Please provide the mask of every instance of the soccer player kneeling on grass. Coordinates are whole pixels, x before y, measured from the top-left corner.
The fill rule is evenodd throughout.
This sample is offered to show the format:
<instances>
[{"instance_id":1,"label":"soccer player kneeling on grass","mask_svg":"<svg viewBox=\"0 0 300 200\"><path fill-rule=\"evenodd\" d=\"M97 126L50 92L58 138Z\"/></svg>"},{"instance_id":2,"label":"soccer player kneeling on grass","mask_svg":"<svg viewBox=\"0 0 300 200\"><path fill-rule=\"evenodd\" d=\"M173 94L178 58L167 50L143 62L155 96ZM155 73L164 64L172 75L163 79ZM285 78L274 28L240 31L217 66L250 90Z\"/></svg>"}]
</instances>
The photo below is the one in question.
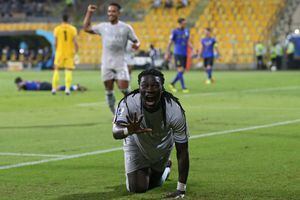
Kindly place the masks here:
<instances>
[{"instance_id":1,"label":"soccer player kneeling on grass","mask_svg":"<svg viewBox=\"0 0 300 200\"><path fill-rule=\"evenodd\" d=\"M188 136L188 130L186 122L185 113L178 99L164 89L164 75L159 71L154 69L150 69L141 72L138 77L139 88L126 95L120 102L116 113L113 128L113 137L116 139L124 139L124 154L125 160L126 182L127 190L136 193L142 193L148 190L162 185L170 173L171 163L169 159L174 143L177 151L178 167L179 178L176 191L167 195L167 197L174 198L181 198L185 196L189 167Z\"/></svg>"}]
</instances>

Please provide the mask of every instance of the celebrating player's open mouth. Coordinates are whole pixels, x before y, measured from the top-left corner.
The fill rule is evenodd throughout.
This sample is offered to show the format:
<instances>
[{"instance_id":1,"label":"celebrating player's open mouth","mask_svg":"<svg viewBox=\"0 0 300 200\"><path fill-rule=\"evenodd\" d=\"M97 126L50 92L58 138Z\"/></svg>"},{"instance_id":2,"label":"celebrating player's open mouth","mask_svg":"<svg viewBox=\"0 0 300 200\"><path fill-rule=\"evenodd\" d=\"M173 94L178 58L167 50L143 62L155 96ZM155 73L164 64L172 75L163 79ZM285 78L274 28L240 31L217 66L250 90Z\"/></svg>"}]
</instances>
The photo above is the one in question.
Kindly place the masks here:
<instances>
[{"instance_id":1,"label":"celebrating player's open mouth","mask_svg":"<svg viewBox=\"0 0 300 200\"><path fill-rule=\"evenodd\" d=\"M152 94L148 95L146 95L145 98L145 102L148 106L152 107L156 105L157 100L158 100L156 96Z\"/></svg>"}]
</instances>

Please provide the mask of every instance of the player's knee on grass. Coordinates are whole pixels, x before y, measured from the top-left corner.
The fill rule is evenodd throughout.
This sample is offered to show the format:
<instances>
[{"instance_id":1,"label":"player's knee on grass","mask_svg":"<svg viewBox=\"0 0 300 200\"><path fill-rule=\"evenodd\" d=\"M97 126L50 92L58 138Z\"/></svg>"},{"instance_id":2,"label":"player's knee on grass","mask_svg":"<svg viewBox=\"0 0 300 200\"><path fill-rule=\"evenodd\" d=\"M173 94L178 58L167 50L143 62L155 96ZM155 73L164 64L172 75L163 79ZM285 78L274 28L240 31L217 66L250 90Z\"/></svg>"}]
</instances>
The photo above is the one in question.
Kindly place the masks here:
<instances>
[{"instance_id":1,"label":"player's knee on grass","mask_svg":"<svg viewBox=\"0 0 300 200\"><path fill-rule=\"evenodd\" d=\"M138 193L144 193L148 190L149 186L149 170L146 168L145 168L127 174L127 180L126 185L127 183L127 189L129 192Z\"/></svg>"},{"instance_id":2,"label":"player's knee on grass","mask_svg":"<svg viewBox=\"0 0 300 200\"><path fill-rule=\"evenodd\" d=\"M160 187L163 183L162 176L163 172L159 172L152 170L151 173L149 183L149 187L147 188L151 189L156 187Z\"/></svg>"}]
</instances>

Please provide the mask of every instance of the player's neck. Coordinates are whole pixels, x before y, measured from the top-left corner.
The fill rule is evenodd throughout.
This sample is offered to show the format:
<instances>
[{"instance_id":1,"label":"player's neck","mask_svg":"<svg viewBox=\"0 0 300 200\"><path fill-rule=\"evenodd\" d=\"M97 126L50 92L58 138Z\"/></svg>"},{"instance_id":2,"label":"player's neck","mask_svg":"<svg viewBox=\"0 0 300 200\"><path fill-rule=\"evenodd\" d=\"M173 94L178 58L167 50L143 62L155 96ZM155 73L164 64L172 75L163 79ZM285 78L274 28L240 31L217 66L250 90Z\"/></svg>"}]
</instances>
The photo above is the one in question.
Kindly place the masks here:
<instances>
[{"instance_id":1,"label":"player's neck","mask_svg":"<svg viewBox=\"0 0 300 200\"><path fill-rule=\"evenodd\" d=\"M113 25L114 25L118 24L119 20L117 18L116 20L109 22Z\"/></svg>"},{"instance_id":2,"label":"player's neck","mask_svg":"<svg viewBox=\"0 0 300 200\"><path fill-rule=\"evenodd\" d=\"M150 113L153 113L159 111L161 108L161 102L159 101L155 107L149 108L148 107L144 105L143 108L145 110Z\"/></svg>"}]
</instances>

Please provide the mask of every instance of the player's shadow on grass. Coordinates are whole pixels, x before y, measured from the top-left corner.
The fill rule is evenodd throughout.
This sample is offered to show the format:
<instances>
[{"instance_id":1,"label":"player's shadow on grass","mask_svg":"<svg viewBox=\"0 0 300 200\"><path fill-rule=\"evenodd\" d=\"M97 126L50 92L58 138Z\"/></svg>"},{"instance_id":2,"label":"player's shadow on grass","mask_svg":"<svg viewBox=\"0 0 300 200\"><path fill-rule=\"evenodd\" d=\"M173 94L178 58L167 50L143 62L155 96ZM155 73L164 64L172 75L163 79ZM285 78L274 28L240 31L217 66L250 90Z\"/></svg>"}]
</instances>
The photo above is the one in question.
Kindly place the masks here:
<instances>
[{"instance_id":1,"label":"player's shadow on grass","mask_svg":"<svg viewBox=\"0 0 300 200\"><path fill-rule=\"evenodd\" d=\"M113 199L125 198L127 195L129 200L131 198L128 196L132 195L132 194L126 191L126 187L123 183L123 185L121 185L106 187L107 192L101 192L89 193L75 194L65 195L58 198L56 199L59 200L101 200L107 199L105 200Z\"/></svg>"}]
</instances>

